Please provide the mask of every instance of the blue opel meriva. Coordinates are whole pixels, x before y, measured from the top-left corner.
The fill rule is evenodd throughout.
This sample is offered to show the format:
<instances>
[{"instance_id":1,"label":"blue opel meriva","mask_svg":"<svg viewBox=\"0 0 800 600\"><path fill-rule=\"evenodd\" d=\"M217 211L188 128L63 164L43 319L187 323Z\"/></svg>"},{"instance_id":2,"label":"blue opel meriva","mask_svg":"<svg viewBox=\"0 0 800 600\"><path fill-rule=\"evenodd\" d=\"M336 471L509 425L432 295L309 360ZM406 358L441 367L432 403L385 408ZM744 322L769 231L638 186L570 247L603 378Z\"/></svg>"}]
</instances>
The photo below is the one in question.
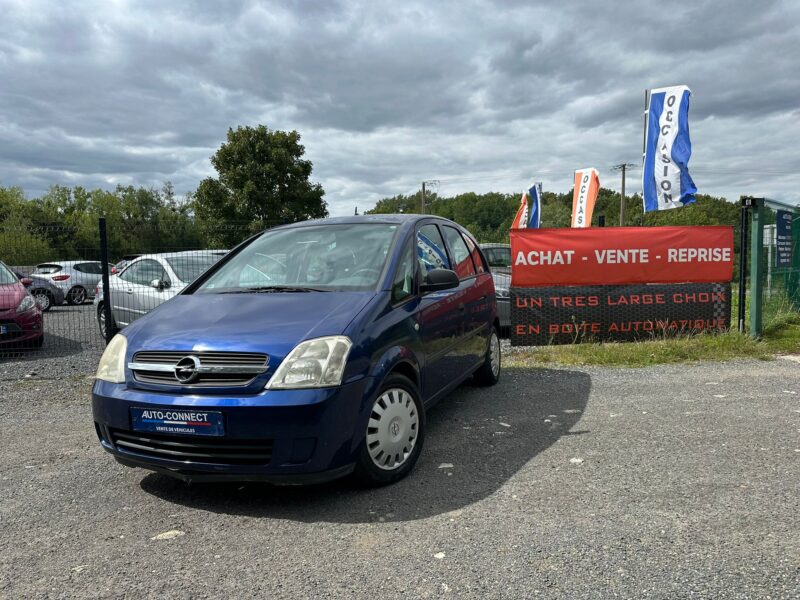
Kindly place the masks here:
<instances>
[{"instance_id":1,"label":"blue opel meriva","mask_svg":"<svg viewBox=\"0 0 800 600\"><path fill-rule=\"evenodd\" d=\"M497 383L500 372L500 348L494 284L485 259L472 236L457 224L442 218L418 215L378 215L310 221L271 229L243 243L173 299L132 324L111 340L100 362L93 391L93 413L100 444L124 465L149 469L189 481L259 480L283 483L318 482L353 473L365 483L380 485L398 480L412 469L424 445L425 411L470 376L484 386Z\"/></svg>"}]
</instances>

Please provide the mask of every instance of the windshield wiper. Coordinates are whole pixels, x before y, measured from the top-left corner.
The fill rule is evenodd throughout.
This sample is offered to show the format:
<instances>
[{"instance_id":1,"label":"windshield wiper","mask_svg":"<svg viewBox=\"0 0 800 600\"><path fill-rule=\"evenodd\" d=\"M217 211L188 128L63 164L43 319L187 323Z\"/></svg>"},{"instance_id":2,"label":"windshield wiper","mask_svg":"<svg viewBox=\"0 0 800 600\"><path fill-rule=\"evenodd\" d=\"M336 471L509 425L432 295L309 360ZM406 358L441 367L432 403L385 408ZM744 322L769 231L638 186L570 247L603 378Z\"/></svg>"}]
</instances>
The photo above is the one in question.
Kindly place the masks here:
<instances>
[{"instance_id":1,"label":"windshield wiper","mask_svg":"<svg viewBox=\"0 0 800 600\"><path fill-rule=\"evenodd\" d=\"M228 294L243 293L266 293L289 292L328 292L332 290L311 287L297 286L261 286L259 287L254 287L238 288L223 290L216 292L209 290L212 293Z\"/></svg>"}]
</instances>

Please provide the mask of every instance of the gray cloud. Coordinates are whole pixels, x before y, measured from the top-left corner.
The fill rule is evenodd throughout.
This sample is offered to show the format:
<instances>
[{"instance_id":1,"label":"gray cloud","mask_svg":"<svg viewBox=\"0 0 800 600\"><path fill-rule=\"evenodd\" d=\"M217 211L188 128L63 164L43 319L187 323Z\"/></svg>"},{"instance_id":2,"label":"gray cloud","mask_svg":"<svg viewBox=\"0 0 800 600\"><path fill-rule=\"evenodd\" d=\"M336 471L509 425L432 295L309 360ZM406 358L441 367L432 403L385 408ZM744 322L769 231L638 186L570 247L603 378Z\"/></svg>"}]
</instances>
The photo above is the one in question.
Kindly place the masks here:
<instances>
[{"instance_id":1,"label":"gray cloud","mask_svg":"<svg viewBox=\"0 0 800 600\"><path fill-rule=\"evenodd\" d=\"M51 0L0 2L0 185L21 185L33 196L58 183L108 187L117 183L158 186L169 178L184 193L213 171L208 159L224 139L228 126L262 123L277 129L298 128L334 214L369 208L378 197L414 190L425 177L442 179L441 192L519 190L534 176L556 191L569 189L574 168L595 165L604 184L618 189L617 176L608 167L622 160L636 162L640 156L643 91L647 88L686 82L694 92L691 123L695 154L690 164L701 191L734 198L743 193L763 193L797 202L800 166L794 147L800 92L800 7L793 2L721 3L708 0L664 3L590 2L551 3L470 1L385 3L361 1L85 3L71 6Z\"/></svg>"}]
</instances>

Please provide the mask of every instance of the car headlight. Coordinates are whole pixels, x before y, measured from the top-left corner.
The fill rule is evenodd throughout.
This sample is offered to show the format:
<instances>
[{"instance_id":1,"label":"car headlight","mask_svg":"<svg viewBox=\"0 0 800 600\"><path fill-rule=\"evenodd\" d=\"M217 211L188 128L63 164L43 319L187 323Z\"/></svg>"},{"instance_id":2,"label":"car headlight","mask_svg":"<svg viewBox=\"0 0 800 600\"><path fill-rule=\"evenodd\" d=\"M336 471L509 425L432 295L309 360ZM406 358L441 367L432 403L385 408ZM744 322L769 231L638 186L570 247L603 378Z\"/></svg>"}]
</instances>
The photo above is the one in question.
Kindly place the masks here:
<instances>
[{"instance_id":1,"label":"car headlight","mask_svg":"<svg viewBox=\"0 0 800 600\"><path fill-rule=\"evenodd\" d=\"M328 387L337 386L341 383L346 363L352 344L351 340L345 336L330 336L306 341L297 345L281 364L266 386L267 389L287 389Z\"/></svg>"},{"instance_id":2,"label":"car headlight","mask_svg":"<svg viewBox=\"0 0 800 600\"><path fill-rule=\"evenodd\" d=\"M496 288L496 294L497 298L510 298L510 293L508 288Z\"/></svg>"},{"instance_id":3,"label":"car headlight","mask_svg":"<svg viewBox=\"0 0 800 600\"><path fill-rule=\"evenodd\" d=\"M16 309L16 313L23 313L34 308L36 305L34 298L30 295L26 295L22 300Z\"/></svg>"},{"instance_id":4,"label":"car headlight","mask_svg":"<svg viewBox=\"0 0 800 600\"><path fill-rule=\"evenodd\" d=\"M95 378L113 383L125 383L125 357L127 349L127 338L121 334L117 334L112 339L106 348L100 360Z\"/></svg>"}]
</instances>

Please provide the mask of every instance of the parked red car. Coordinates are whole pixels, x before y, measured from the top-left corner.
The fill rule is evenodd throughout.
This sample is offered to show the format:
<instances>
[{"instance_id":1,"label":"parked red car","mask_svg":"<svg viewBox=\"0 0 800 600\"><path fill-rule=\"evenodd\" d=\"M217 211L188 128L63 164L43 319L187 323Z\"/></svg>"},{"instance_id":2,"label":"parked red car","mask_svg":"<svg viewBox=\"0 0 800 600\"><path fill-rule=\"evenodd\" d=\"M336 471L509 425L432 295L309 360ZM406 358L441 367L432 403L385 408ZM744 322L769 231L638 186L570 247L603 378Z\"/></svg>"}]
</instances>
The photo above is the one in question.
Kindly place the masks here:
<instances>
[{"instance_id":1,"label":"parked red car","mask_svg":"<svg viewBox=\"0 0 800 600\"><path fill-rule=\"evenodd\" d=\"M42 313L33 297L29 294L24 285L4 263L0 262L0 348L5 348L11 345L23 347L41 347L44 341L42 323Z\"/></svg>"}]
</instances>

